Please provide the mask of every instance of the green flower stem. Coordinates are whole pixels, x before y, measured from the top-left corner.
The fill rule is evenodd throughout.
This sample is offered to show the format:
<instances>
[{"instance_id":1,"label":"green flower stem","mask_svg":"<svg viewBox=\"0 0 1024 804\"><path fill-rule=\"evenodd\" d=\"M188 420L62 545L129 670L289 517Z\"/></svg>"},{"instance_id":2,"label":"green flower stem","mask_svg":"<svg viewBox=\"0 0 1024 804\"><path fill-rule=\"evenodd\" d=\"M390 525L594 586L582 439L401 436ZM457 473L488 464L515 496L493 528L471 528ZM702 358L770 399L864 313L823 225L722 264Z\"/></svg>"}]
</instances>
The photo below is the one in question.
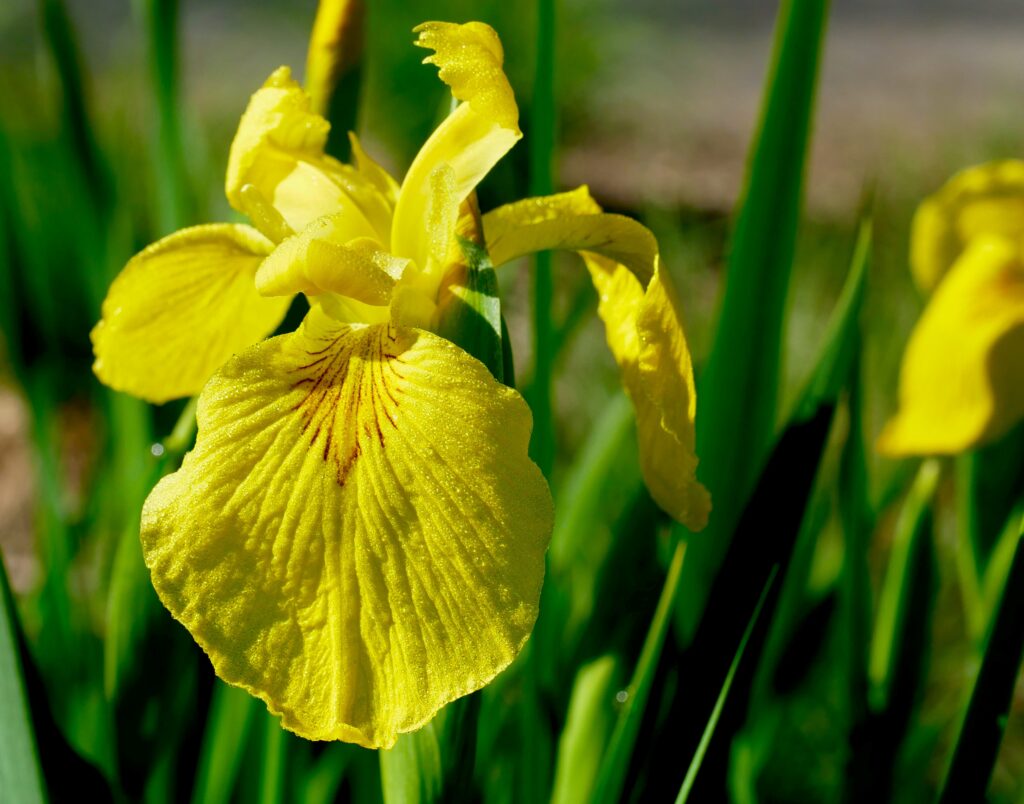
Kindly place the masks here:
<instances>
[{"instance_id":1,"label":"green flower stem","mask_svg":"<svg viewBox=\"0 0 1024 804\"><path fill-rule=\"evenodd\" d=\"M977 542L978 520L975 489L975 474L978 460L976 454L966 454L955 457L956 532L956 568L969 635L977 644L984 635L986 613L982 600L981 579L976 548Z\"/></svg>"},{"instance_id":2,"label":"green flower stem","mask_svg":"<svg viewBox=\"0 0 1024 804\"><path fill-rule=\"evenodd\" d=\"M775 581L779 566L775 564L766 583L738 647L700 741L690 764L686 775L675 800L675 804L684 804L688 800L698 773L729 694L730 689L743 657L745 650L760 616L762 609Z\"/></svg>"},{"instance_id":3,"label":"green flower stem","mask_svg":"<svg viewBox=\"0 0 1024 804\"><path fill-rule=\"evenodd\" d=\"M178 56L179 0L146 0L142 7L144 23L148 39L151 78L157 106L157 153L156 168L158 225L164 234L179 228L186 223L189 217L179 91Z\"/></svg>"},{"instance_id":4,"label":"green flower stem","mask_svg":"<svg viewBox=\"0 0 1024 804\"><path fill-rule=\"evenodd\" d=\"M44 790L33 726L22 676L22 667L15 619L17 614L2 558L0 558L0 790L12 800L33 804L45 802Z\"/></svg>"},{"instance_id":5,"label":"green flower stem","mask_svg":"<svg viewBox=\"0 0 1024 804\"><path fill-rule=\"evenodd\" d=\"M531 443L531 455L546 476L550 476L555 457L555 436L552 410L553 398L552 382L555 334L552 314L553 292L552 259L550 251L536 255L532 289L533 307L534 373L530 397L534 420L534 426ZM537 0L537 53L533 97L531 107L529 140L530 176L530 195L545 195L553 192L554 182L553 158L555 142L556 114L554 84L556 11L555 0Z\"/></svg>"},{"instance_id":6,"label":"green flower stem","mask_svg":"<svg viewBox=\"0 0 1024 804\"><path fill-rule=\"evenodd\" d=\"M653 617L620 713L598 776L595 801L605 804L620 800L627 772L670 622L670 614L677 598L686 549L685 542L677 541L658 604Z\"/></svg>"},{"instance_id":7,"label":"green flower stem","mask_svg":"<svg viewBox=\"0 0 1024 804\"><path fill-rule=\"evenodd\" d=\"M1020 615L1024 600L1024 531L1021 527L1014 555L999 605L992 617L990 632L982 662L959 734L940 798L941 803L983 800L996 762L1012 700L1013 691L1024 654L1024 619Z\"/></svg>"},{"instance_id":8,"label":"green flower stem","mask_svg":"<svg viewBox=\"0 0 1024 804\"><path fill-rule=\"evenodd\" d=\"M169 463L182 456L190 447L196 432L197 425L196 420L196 412L198 396L191 398L186 404L169 436L162 442L165 452L165 458Z\"/></svg>"}]
</instances>

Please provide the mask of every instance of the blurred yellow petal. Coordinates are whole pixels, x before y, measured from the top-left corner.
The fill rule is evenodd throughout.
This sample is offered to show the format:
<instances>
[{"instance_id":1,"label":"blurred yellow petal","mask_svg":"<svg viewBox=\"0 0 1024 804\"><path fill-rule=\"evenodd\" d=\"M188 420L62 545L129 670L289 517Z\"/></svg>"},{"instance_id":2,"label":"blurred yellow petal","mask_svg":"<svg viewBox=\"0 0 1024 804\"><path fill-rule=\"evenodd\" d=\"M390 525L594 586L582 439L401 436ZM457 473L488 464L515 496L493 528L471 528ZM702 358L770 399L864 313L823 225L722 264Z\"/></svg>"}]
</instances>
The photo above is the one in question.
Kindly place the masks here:
<instances>
[{"instance_id":1,"label":"blurred yellow petal","mask_svg":"<svg viewBox=\"0 0 1024 804\"><path fill-rule=\"evenodd\" d=\"M1017 242L982 236L970 244L939 285L911 335L901 366L898 413L885 427L878 440L879 451L891 455L962 453L1001 436L1024 416L1024 266Z\"/></svg>"},{"instance_id":2,"label":"blurred yellow petal","mask_svg":"<svg viewBox=\"0 0 1024 804\"><path fill-rule=\"evenodd\" d=\"M392 291L408 264L408 260L397 258L382 250L377 240L354 235L348 216L341 214L321 218L311 224L301 233L283 241L261 265L256 276L256 288L265 295L290 295L301 292L310 295L332 292L372 305L388 305Z\"/></svg>"},{"instance_id":3,"label":"blurred yellow petal","mask_svg":"<svg viewBox=\"0 0 1024 804\"><path fill-rule=\"evenodd\" d=\"M312 101L312 107L316 112L326 115L331 98L340 79L357 65L362 55L365 11L363 0L320 0L310 37L306 66L305 84Z\"/></svg>"},{"instance_id":4,"label":"blurred yellow petal","mask_svg":"<svg viewBox=\"0 0 1024 804\"><path fill-rule=\"evenodd\" d=\"M642 472L652 496L665 511L694 531L704 527L710 510L710 495L696 479L695 428L696 399L691 359L674 290L660 266L656 240L647 228L624 216L602 213L584 186L575 191L517 202L496 209L483 217L486 243L495 266L538 250L567 249L582 253L600 298L599 312L605 324L609 346L621 370L625 386L636 409Z\"/></svg>"},{"instance_id":5,"label":"blurred yellow petal","mask_svg":"<svg viewBox=\"0 0 1024 804\"><path fill-rule=\"evenodd\" d=\"M422 267L426 266L432 238L423 225L432 196L431 177L439 166L446 164L453 170L454 190L450 203L456 210L482 179L522 136L518 126L518 112L512 90L502 69L503 54L500 43L493 29L481 23L458 25L447 23L426 23L415 30L420 34L416 44L436 51L424 61L440 66L440 76L450 87L454 96L464 102L437 128L418 153L403 182L395 212L392 234L392 252L413 259Z\"/></svg>"},{"instance_id":6,"label":"blurred yellow petal","mask_svg":"<svg viewBox=\"0 0 1024 804\"><path fill-rule=\"evenodd\" d=\"M984 235L996 235L1019 241L1024 235L1024 160L1004 160L968 168L955 175L936 193L925 200L919 207L913 219L910 256L912 272L919 286L926 291L933 290L973 238Z\"/></svg>"},{"instance_id":7,"label":"blurred yellow petal","mask_svg":"<svg viewBox=\"0 0 1024 804\"><path fill-rule=\"evenodd\" d=\"M102 307L102 318L91 334L95 355L94 372L108 386L157 403L198 393L206 380L226 359L270 334L280 323L291 300L287 298L266 299L258 294L253 281L258 266L273 245L251 227L229 224L212 224L181 230L148 247L131 260L112 284Z\"/></svg>"},{"instance_id":8,"label":"blurred yellow petal","mask_svg":"<svg viewBox=\"0 0 1024 804\"><path fill-rule=\"evenodd\" d=\"M312 112L310 98L292 78L288 68L282 66L270 76L262 88L253 95L241 120L230 151L226 181L226 194L233 207L246 214L272 239L279 239L277 228L266 230L262 223L267 215L259 213L259 198L273 209L293 232L299 232L319 217L343 213L360 229L360 234L386 240L390 237L391 207L373 184L355 169L325 155L324 150L330 126L324 118Z\"/></svg>"},{"instance_id":9,"label":"blurred yellow petal","mask_svg":"<svg viewBox=\"0 0 1024 804\"><path fill-rule=\"evenodd\" d=\"M208 653L220 677L264 699L286 727L309 739L341 739L370 747L390 747L399 734L422 726L446 703L481 687L513 661L534 624L553 514L546 482L527 456L531 414L519 394L496 382L481 363L432 333L389 326L346 326L313 309L300 331L259 344L231 361L209 381L198 405L198 442L178 472L160 481L143 511L142 538L146 561L161 599Z\"/></svg>"}]
</instances>

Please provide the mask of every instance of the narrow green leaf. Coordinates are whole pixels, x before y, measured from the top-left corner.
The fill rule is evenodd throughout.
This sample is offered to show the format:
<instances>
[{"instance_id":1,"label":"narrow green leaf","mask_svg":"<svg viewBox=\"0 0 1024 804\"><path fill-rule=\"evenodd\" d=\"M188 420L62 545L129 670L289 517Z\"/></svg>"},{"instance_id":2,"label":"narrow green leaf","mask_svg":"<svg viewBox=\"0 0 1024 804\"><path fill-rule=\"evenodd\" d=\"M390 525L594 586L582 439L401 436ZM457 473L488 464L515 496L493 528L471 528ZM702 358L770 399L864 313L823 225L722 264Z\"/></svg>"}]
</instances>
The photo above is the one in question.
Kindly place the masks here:
<instances>
[{"instance_id":1,"label":"narrow green leaf","mask_svg":"<svg viewBox=\"0 0 1024 804\"><path fill-rule=\"evenodd\" d=\"M917 728L922 686L926 677L937 586L937 569L933 545L931 507L939 477L938 461L927 461L922 464L900 511L878 608L867 667L867 710L861 707L862 690L850 687L851 707L848 740L853 749L847 758L845 788L853 801L891 800L905 791L900 777L908 772L902 764L907 758L908 747L927 733ZM923 757L916 763L920 768L925 761Z\"/></svg>"},{"instance_id":2,"label":"narrow green leaf","mask_svg":"<svg viewBox=\"0 0 1024 804\"><path fill-rule=\"evenodd\" d=\"M698 473L714 498L714 511L707 530L694 540L684 573L684 590L677 612L685 636L691 636L702 613L710 584L730 542L731 535L775 438L784 314L796 239L809 134L828 0L786 0L779 9L774 56L766 88L759 131L751 151L749 174L732 241L720 318L712 350L698 384L697 449L702 462Z\"/></svg>"},{"instance_id":3,"label":"narrow green leaf","mask_svg":"<svg viewBox=\"0 0 1024 804\"><path fill-rule=\"evenodd\" d=\"M528 661L535 666L544 686L550 689L563 689L587 625L591 620L599 599L602 574L614 550L615 525L639 496L646 493L639 467L634 412L628 397L620 391L607 403L557 492L556 520L549 551L548 571L542 591L540 615L530 642Z\"/></svg>"},{"instance_id":4,"label":"narrow green leaf","mask_svg":"<svg viewBox=\"0 0 1024 804\"><path fill-rule=\"evenodd\" d=\"M915 571L914 558L918 552L916 546L919 541L929 537L931 526L930 507L938 485L940 466L936 460L923 462L901 511L894 534L892 548L879 600L868 664L869 702L873 710L882 711L888 707L892 683L905 637L908 605L915 586L909 580Z\"/></svg>"},{"instance_id":5,"label":"narrow green leaf","mask_svg":"<svg viewBox=\"0 0 1024 804\"><path fill-rule=\"evenodd\" d=\"M62 106L62 129L67 137L77 165L94 202L101 208L106 208L110 198L109 177L95 135L88 108L87 83L77 35L63 0L39 0L47 45L55 66Z\"/></svg>"},{"instance_id":6,"label":"narrow green leaf","mask_svg":"<svg viewBox=\"0 0 1024 804\"><path fill-rule=\"evenodd\" d=\"M615 695L620 689L621 666L617 656L605 655L582 666L577 673L570 698L566 722L559 739L551 804L585 804L590 801L602 757L615 724Z\"/></svg>"},{"instance_id":7,"label":"narrow green leaf","mask_svg":"<svg viewBox=\"0 0 1024 804\"><path fill-rule=\"evenodd\" d=\"M533 410L534 424L530 447L531 455L546 476L550 476L556 451L556 436L553 417L553 372L555 332L552 314L554 291L551 252L536 254L532 288L534 373L527 397ZM554 154L556 138L557 112L555 93L557 0L537 0L536 59L528 136L530 173L529 188L531 195L539 196L552 193L554 186Z\"/></svg>"},{"instance_id":8,"label":"narrow green leaf","mask_svg":"<svg viewBox=\"0 0 1024 804\"><path fill-rule=\"evenodd\" d=\"M192 798L193 804L225 804L231 800L241 762L243 750L248 740L248 734L261 705L259 701L244 690L218 681L214 687L208 720L200 753L196 782Z\"/></svg>"},{"instance_id":9,"label":"narrow green leaf","mask_svg":"<svg viewBox=\"0 0 1024 804\"><path fill-rule=\"evenodd\" d=\"M996 762L1012 699L1013 691L1024 656L1024 618L1020 615L1024 607L1024 538L1019 537L999 606L994 613L991 629L980 667L944 782L939 802L948 803L984 800L991 775ZM1017 532L1024 537L1023 527Z\"/></svg>"},{"instance_id":10,"label":"narrow green leaf","mask_svg":"<svg viewBox=\"0 0 1024 804\"><path fill-rule=\"evenodd\" d=\"M856 372L860 331L859 324L870 246L870 226L865 223L860 228L848 278L827 328L827 335L810 379L790 425L776 445L737 526L720 571L712 585L707 608L682 665L684 696L673 705L677 742L687 745L700 739L692 728L707 721L709 704L719 687L761 590L776 566L780 571L779 583L765 606L764 619L768 635L751 650L753 658L765 661L756 689L763 691L781 658L794 622L776 622L775 614L780 603L787 619L802 615L803 588L817 540L815 530L805 528L812 491L825 450L840 395Z\"/></svg>"},{"instance_id":11,"label":"narrow green leaf","mask_svg":"<svg viewBox=\"0 0 1024 804\"><path fill-rule=\"evenodd\" d=\"M695 751L735 652L770 575L778 568L782 583L774 584L764 605L762 618L748 647L749 659L742 663L740 674L708 751L693 795L712 796L725 787L730 745L746 719L753 673L762 661L769 626L773 623L784 583L795 554L815 479L832 429L835 401L825 402L810 420L791 423L776 445L742 517L708 597L707 608L696 633L677 664L680 674L680 692L670 703L663 733L658 734L654 753L647 764L648 770L658 769L651 785L677 784L677 778L663 778L678 759L678 754Z\"/></svg>"},{"instance_id":12,"label":"narrow green leaf","mask_svg":"<svg viewBox=\"0 0 1024 804\"><path fill-rule=\"evenodd\" d=\"M472 773L474 762L476 723L480 701L478 693L451 703L440 711L431 722L417 731L401 735L393 748L379 751L381 785L385 804L431 804L435 802L473 801L472 786Z\"/></svg>"},{"instance_id":13,"label":"narrow green leaf","mask_svg":"<svg viewBox=\"0 0 1024 804\"><path fill-rule=\"evenodd\" d=\"M971 453L958 456L955 460L956 472L957 541L956 565L969 633L975 642L981 642L991 608L994 604L990 580L990 563L996 559L995 552L1001 549L1004 573L1013 549L1006 553L1006 542L1016 534L1005 534L1020 489L1024 487L1024 424L1002 438ZM995 579L996 595L1001 588L1001 577Z\"/></svg>"},{"instance_id":14,"label":"narrow green leaf","mask_svg":"<svg viewBox=\"0 0 1024 804\"><path fill-rule=\"evenodd\" d=\"M609 746L602 763L595 789L595 803L604 804L618 801L621 795L630 761L669 625L672 608L676 600L686 549L685 543L677 542L658 604L653 617L639 658L630 683L625 692L625 698Z\"/></svg>"},{"instance_id":15,"label":"narrow green leaf","mask_svg":"<svg viewBox=\"0 0 1024 804\"><path fill-rule=\"evenodd\" d=\"M263 748L260 781L260 804L280 804L285 801L285 781L288 765L288 736L277 718L264 709L263 713Z\"/></svg>"},{"instance_id":16,"label":"narrow green leaf","mask_svg":"<svg viewBox=\"0 0 1024 804\"><path fill-rule=\"evenodd\" d=\"M155 136L157 156L154 160L158 231L161 235L170 233L186 224L190 217L181 113L178 60L179 0L143 0L141 6L148 48L151 83L157 109Z\"/></svg>"},{"instance_id":17,"label":"narrow green leaf","mask_svg":"<svg viewBox=\"0 0 1024 804\"><path fill-rule=\"evenodd\" d=\"M441 748L437 725L432 722L410 734L402 734L393 748L380 752L381 772L381 787L383 791L385 804L425 804L441 800L441 792L444 786L444 771L441 759Z\"/></svg>"},{"instance_id":18,"label":"narrow green leaf","mask_svg":"<svg viewBox=\"0 0 1024 804\"><path fill-rule=\"evenodd\" d=\"M1014 555L1018 538L1017 525L1024 516L1024 504L1020 504L1011 514L1004 526L1002 534L996 542L989 558L987 570L985 571L981 586L982 602L986 620L990 619L998 604Z\"/></svg>"},{"instance_id":19,"label":"narrow green leaf","mask_svg":"<svg viewBox=\"0 0 1024 804\"><path fill-rule=\"evenodd\" d=\"M842 292L830 318L822 339L822 347L814 363L814 369L793 415L796 420L807 419L822 402L837 399L855 371L860 347L860 317L864 299L872 244L872 223L866 217L860 223L849 271ZM851 434L859 424L859 417L851 427Z\"/></svg>"},{"instance_id":20,"label":"narrow green leaf","mask_svg":"<svg viewBox=\"0 0 1024 804\"><path fill-rule=\"evenodd\" d=\"M676 804L682 804L687 801L720 717L730 690L748 643L760 616L766 600L776 578L777 566L772 572L763 590L741 640L717 698L716 702L700 740L676 799Z\"/></svg>"},{"instance_id":21,"label":"narrow green leaf","mask_svg":"<svg viewBox=\"0 0 1024 804\"><path fill-rule=\"evenodd\" d=\"M334 743L325 747L322 753L303 776L304 788L300 799L303 804L330 804L337 799L337 794L346 772L354 760L356 752L361 750L355 746L339 743Z\"/></svg>"},{"instance_id":22,"label":"narrow green leaf","mask_svg":"<svg viewBox=\"0 0 1024 804\"><path fill-rule=\"evenodd\" d=\"M956 480L955 484L956 506L956 570L968 632L976 643L983 637L986 620L981 589L982 573L979 567L979 535L977 498L975 482L978 465L977 454L964 454L955 457Z\"/></svg>"},{"instance_id":23,"label":"narrow green leaf","mask_svg":"<svg viewBox=\"0 0 1024 804\"><path fill-rule=\"evenodd\" d=\"M42 775L40 770L35 739L27 704L22 665L14 619L17 615L2 557L0 559L0 790L7 799L26 804L42 804L45 800Z\"/></svg>"}]
</instances>

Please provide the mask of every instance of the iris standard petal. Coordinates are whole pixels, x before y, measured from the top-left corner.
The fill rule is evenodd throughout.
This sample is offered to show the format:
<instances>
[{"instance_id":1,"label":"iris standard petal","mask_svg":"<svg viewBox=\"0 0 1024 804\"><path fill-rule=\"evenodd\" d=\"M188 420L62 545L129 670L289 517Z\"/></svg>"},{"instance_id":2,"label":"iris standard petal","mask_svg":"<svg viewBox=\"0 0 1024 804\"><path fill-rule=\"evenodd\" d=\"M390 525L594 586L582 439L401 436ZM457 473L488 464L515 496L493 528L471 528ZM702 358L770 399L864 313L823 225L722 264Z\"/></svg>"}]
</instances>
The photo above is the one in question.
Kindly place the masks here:
<instances>
[{"instance_id":1,"label":"iris standard petal","mask_svg":"<svg viewBox=\"0 0 1024 804\"><path fill-rule=\"evenodd\" d=\"M230 151L226 181L226 194L233 207L246 214L272 238L277 239L277 226L270 230L262 222L266 215L253 200L258 197L278 215L293 232L300 232L313 221L325 215L343 213L361 228L360 234L386 240L390 235L391 206L374 185L357 170L324 154L330 125L324 118L312 112L310 98L292 78L288 68L282 67L275 71L252 97L242 117Z\"/></svg>"},{"instance_id":2,"label":"iris standard petal","mask_svg":"<svg viewBox=\"0 0 1024 804\"><path fill-rule=\"evenodd\" d=\"M599 313L605 324L609 346L622 372L623 381L636 410L642 472L653 497L665 511L694 531L704 527L711 508L709 492L696 480L695 427L696 400L691 359L675 292L661 268L656 240L647 228L624 216L603 214L584 186L572 192L522 201L498 208L482 217L487 245L495 266L538 250L565 249L581 252L600 297Z\"/></svg>"},{"instance_id":3,"label":"iris standard petal","mask_svg":"<svg viewBox=\"0 0 1024 804\"><path fill-rule=\"evenodd\" d=\"M502 69L503 53L496 33L484 23L453 24L432 22L416 27L419 37L416 44L436 51L424 61L439 66L441 79L450 86L454 96L463 102L434 132L417 154L403 182L395 212L392 234L392 252L413 259L422 267L427 267L432 237L423 225L433 196L432 177L440 166L448 164L453 172L451 204L456 210L482 179L522 136L518 126L518 110L511 87ZM434 217L448 218L434 209Z\"/></svg>"},{"instance_id":4,"label":"iris standard petal","mask_svg":"<svg viewBox=\"0 0 1024 804\"><path fill-rule=\"evenodd\" d=\"M114 281L102 306L102 318L91 333L95 356L94 372L108 386L157 403L198 393L212 372L231 356L265 337L279 325L291 300L287 298L265 298L257 293L254 283L255 270L274 245L252 227L230 224L213 224L184 229L154 243L133 258Z\"/></svg>"},{"instance_id":5,"label":"iris standard petal","mask_svg":"<svg viewBox=\"0 0 1024 804\"><path fill-rule=\"evenodd\" d=\"M936 193L925 200L918 208L912 224L910 255L912 273L922 290L932 291L959 256L971 239L981 235L998 235L1017 240L1024 238L1024 160L1005 160L980 165L963 170L954 176Z\"/></svg>"},{"instance_id":6,"label":"iris standard petal","mask_svg":"<svg viewBox=\"0 0 1024 804\"><path fill-rule=\"evenodd\" d=\"M1024 416L1024 263L1017 243L994 237L975 238L941 281L911 335L901 366L898 411L879 436L878 450L889 455L962 453L1001 436Z\"/></svg>"},{"instance_id":7,"label":"iris standard petal","mask_svg":"<svg viewBox=\"0 0 1024 804\"><path fill-rule=\"evenodd\" d=\"M230 360L210 381L199 400L197 444L178 472L163 479L148 498L141 523L144 554L160 598L209 654L219 676L264 699L286 727L310 739L341 739L370 747L390 747L399 734L423 726L443 704L483 686L515 658L534 624L553 515L547 484L527 455L531 416L520 394L494 381L484 366L452 344L428 332L387 326L346 326L313 309L299 332L271 339Z\"/></svg>"}]
</instances>

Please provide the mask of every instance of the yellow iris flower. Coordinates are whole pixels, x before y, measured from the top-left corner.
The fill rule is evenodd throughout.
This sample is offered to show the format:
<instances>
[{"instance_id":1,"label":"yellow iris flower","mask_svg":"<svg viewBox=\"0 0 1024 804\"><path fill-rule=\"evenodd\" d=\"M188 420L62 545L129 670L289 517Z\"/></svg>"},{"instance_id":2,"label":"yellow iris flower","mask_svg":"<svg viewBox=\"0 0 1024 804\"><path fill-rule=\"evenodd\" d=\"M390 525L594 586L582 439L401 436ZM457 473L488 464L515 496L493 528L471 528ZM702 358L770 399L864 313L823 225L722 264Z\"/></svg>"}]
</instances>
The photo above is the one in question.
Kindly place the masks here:
<instances>
[{"instance_id":1,"label":"yellow iris flower","mask_svg":"<svg viewBox=\"0 0 1024 804\"><path fill-rule=\"evenodd\" d=\"M201 226L169 236L135 256L113 284L94 334L97 376L110 385L156 402L199 392L197 442L177 472L162 479L146 502L141 520L144 556L160 599L208 653L219 677L263 699L286 727L303 736L384 747L430 720L441 706L484 685L514 659L535 623L553 514L548 486L527 452L532 417L521 395L496 381L483 364L437 333L440 294L450 273L465 262L457 239L461 215L479 181L521 136L514 94L502 70L503 51L496 33L484 24L427 23L415 29L459 105L424 144L400 186L353 141L353 167L324 154L328 123L310 110L310 99L281 67L251 99L230 151L226 197L255 224ZM629 218L605 214L584 189L510 204L483 216L482 227L495 266L540 249L580 250L600 295L600 314L637 413L644 475L654 497L673 517L696 529L706 523L710 498L695 478L693 373L676 301L650 232ZM307 293L312 307L298 331L262 341L278 324L293 293Z\"/></svg>"},{"instance_id":2,"label":"yellow iris flower","mask_svg":"<svg viewBox=\"0 0 1024 804\"><path fill-rule=\"evenodd\" d=\"M962 453L1001 437L1024 416L1024 165L1022 161L1010 160L976 166L960 172L918 208L912 227L911 268L918 285L932 295L908 342L901 368L898 411L879 436L878 448L889 455Z\"/></svg>"}]
</instances>

